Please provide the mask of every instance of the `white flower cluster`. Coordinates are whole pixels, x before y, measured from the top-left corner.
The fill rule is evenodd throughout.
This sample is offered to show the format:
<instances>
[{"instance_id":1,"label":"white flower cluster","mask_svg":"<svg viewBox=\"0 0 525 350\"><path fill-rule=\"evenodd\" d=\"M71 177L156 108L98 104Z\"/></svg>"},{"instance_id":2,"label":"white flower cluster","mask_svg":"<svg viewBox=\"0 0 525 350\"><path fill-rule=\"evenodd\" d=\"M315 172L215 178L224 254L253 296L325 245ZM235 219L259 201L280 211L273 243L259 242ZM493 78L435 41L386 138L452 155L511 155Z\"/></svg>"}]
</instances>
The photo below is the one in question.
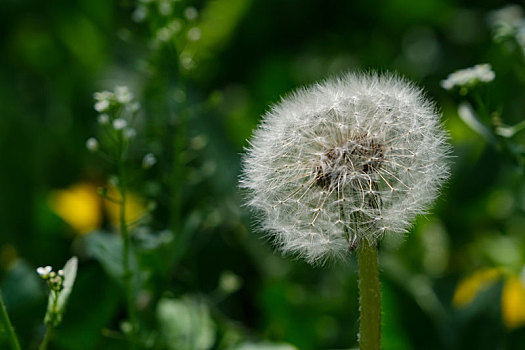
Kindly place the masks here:
<instances>
[{"instance_id":1,"label":"white flower cluster","mask_svg":"<svg viewBox=\"0 0 525 350\"><path fill-rule=\"evenodd\" d=\"M492 27L494 40L499 42L509 38L514 37L523 48L525 45L525 20L523 10L520 5L513 4L491 12L488 17L489 24Z\"/></svg>"},{"instance_id":2,"label":"white flower cluster","mask_svg":"<svg viewBox=\"0 0 525 350\"><path fill-rule=\"evenodd\" d=\"M115 132L122 132L122 134L126 140L133 139L136 135L136 130L128 126L128 121L122 117L122 111L126 112L132 115L136 113L140 108L140 103L134 100L133 94L127 86L116 86L113 91L102 91L94 93L93 97L95 101L94 108L96 111L100 113L97 118L98 123L102 126L111 126ZM98 140L91 136L86 142L86 147L89 151L94 152L98 151L100 145Z\"/></svg>"},{"instance_id":3,"label":"white flower cluster","mask_svg":"<svg viewBox=\"0 0 525 350\"><path fill-rule=\"evenodd\" d=\"M270 233L279 250L301 256L311 263L322 263L332 258L346 256L363 238L373 243L387 234L398 234L406 232L412 220L429 206L448 174L446 159L448 153L447 136L443 130L433 104L426 100L421 91L405 80L392 75L362 74L349 74L337 79L329 80L297 91L283 100L264 116L261 124L255 132L244 158L240 186L247 191L248 203L261 217L262 229Z\"/></svg>"},{"instance_id":4,"label":"white flower cluster","mask_svg":"<svg viewBox=\"0 0 525 350\"><path fill-rule=\"evenodd\" d=\"M450 90L456 87L463 88L470 88L480 83L486 83L491 81L495 79L495 74L492 69L490 64L479 64L472 67L460 70L450 74L445 80L441 81L441 85L445 90Z\"/></svg>"},{"instance_id":5,"label":"white flower cluster","mask_svg":"<svg viewBox=\"0 0 525 350\"><path fill-rule=\"evenodd\" d=\"M94 95L95 102L94 107L95 110L100 113L104 113L110 111L112 108L124 106L127 109L134 111L136 111L139 107L136 102L133 102L133 95L127 86L116 86L114 91L106 91L96 92Z\"/></svg>"},{"instance_id":6,"label":"white flower cluster","mask_svg":"<svg viewBox=\"0 0 525 350\"><path fill-rule=\"evenodd\" d=\"M63 288L64 275L64 271L60 269L57 272L53 271L51 266L46 266L44 267L39 267L35 270L40 276L42 278L47 281L47 283L50 289L58 292L62 290Z\"/></svg>"}]
</instances>

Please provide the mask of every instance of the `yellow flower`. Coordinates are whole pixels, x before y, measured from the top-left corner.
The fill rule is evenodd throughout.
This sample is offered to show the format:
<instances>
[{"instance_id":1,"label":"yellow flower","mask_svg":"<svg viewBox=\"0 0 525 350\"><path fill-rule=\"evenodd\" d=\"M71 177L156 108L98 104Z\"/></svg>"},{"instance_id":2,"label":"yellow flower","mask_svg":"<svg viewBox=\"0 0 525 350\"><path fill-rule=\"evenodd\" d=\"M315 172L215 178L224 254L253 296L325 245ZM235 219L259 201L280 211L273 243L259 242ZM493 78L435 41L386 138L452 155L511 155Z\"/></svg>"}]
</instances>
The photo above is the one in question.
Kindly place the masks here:
<instances>
[{"instance_id":1,"label":"yellow flower","mask_svg":"<svg viewBox=\"0 0 525 350\"><path fill-rule=\"evenodd\" d=\"M525 286L518 276L501 268L486 268L477 271L472 275L462 280L456 288L452 301L453 305L460 308L469 305L475 298L477 294L488 287L499 279L504 279L504 284L501 299L501 308L503 324L510 330L520 327L525 325Z\"/></svg>"},{"instance_id":2,"label":"yellow flower","mask_svg":"<svg viewBox=\"0 0 525 350\"><path fill-rule=\"evenodd\" d=\"M97 192L97 186L93 184L84 182L80 182L65 189L53 191L49 196L49 202L51 209L67 223L78 233L85 234L101 227L103 220L103 213L106 213L111 224L116 226L120 225L120 204L116 203L121 200L120 192L114 187L109 187L107 195L111 200L105 200L100 197ZM126 197L126 221L128 225L136 222L144 215L146 208L144 199L131 192L128 191Z\"/></svg>"},{"instance_id":3,"label":"yellow flower","mask_svg":"<svg viewBox=\"0 0 525 350\"><path fill-rule=\"evenodd\" d=\"M53 191L49 197L50 208L67 223L79 233L84 234L89 232L99 227L102 222L101 200L97 193L95 185L88 183L77 183L66 189Z\"/></svg>"},{"instance_id":4,"label":"yellow flower","mask_svg":"<svg viewBox=\"0 0 525 350\"><path fill-rule=\"evenodd\" d=\"M501 276L501 270L497 268L489 268L485 269L479 270L472 275L462 280L456 288L453 298L453 305L457 307L464 307L471 303L479 292L489 286L497 279Z\"/></svg>"},{"instance_id":5,"label":"yellow flower","mask_svg":"<svg viewBox=\"0 0 525 350\"><path fill-rule=\"evenodd\" d=\"M128 225L137 222L144 214L146 210L146 207L144 199L138 196L133 193L128 191L126 194L126 206L125 210L126 222ZM113 202L109 200L104 200L105 209L106 209L111 223L117 226L120 225L120 204ZM110 199L117 201L121 201L121 197L120 193L116 187L110 187L107 194Z\"/></svg>"},{"instance_id":6,"label":"yellow flower","mask_svg":"<svg viewBox=\"0 0 525 350\"><path fill-rule=\"evenodd\" d=\"M507 279L504 285L502 293L502 316L503 322L508 329L513 329L525 325L525 288L522 282L517 276L513 275Z\"/></svg>"}]
</instances>

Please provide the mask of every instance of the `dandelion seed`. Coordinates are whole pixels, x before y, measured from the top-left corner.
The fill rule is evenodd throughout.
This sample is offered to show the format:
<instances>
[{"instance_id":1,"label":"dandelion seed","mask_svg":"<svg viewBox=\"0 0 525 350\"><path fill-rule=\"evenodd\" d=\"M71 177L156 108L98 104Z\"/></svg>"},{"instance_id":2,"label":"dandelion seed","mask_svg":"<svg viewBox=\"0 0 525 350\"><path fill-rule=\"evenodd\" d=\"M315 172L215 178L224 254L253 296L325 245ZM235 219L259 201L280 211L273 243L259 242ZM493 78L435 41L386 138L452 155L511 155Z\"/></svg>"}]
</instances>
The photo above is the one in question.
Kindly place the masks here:
<instances>
[{"instance_id":1,"label":"dandelion seed","mask_svg":"<svg viewBox=\"0 0 525 350\"><path fill-rule=\"evenodd\" d=\"M243 172L239 185L247 191L248 205L262 216L262 228L269 233L280 250L303 257L310 263L322 263L332 258L344 257L364 239L373 244L387 234L401 234L406 232L412 220L429 206L448 173L445 159L447 154L446 133L442 130L437 113L432 103L426 100L422 92L404 79L391 75L366 75L350 74L341 78L330 80L297 91L283 100L264 116L261 125L255 132L243 161Z\"/></svg>"},{"instance_id":2,"label":"dandelion seed","mask_svg":"<svg viewBox=\"0 0 525 350\"><path fill-rule=\"evenodd\" d=\"M86 148L91 152L96 152L99 148L99 143L97 139L92 137L86 141Z\"/></svg>"}]
</instances>

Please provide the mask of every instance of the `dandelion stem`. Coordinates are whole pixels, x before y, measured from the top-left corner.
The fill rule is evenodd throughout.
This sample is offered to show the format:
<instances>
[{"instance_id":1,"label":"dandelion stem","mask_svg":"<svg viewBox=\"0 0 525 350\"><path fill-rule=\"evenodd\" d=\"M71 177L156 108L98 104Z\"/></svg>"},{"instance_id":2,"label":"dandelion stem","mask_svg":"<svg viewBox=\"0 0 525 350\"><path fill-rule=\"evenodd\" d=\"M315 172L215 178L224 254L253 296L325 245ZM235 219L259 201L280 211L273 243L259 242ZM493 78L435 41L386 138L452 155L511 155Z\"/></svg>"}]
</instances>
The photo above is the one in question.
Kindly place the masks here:
<instances>
[{"instance_id":1,"label":"dandelion stem","mask_svg":"<svg viewBox=\"0 0 525 350\"><path fill-rule=\"evenodd\" d=\"M360 308L359 350L379 350L381 338L381 298L379 277L377 249L375 244L371 244L364 238L359 246L358 254L359 276Z\"/></svg>"},{"instance_id":2,"label":"dandelion stem","mask_svg":"<svg viewBox=\"0 0 525 350\"><path fill-rule=\"evenodd\" d=\"M131 324L130 341L130 349L136 349L138 325L132 287L132 272L130 266L130 238L127 225L126 214L126 190L127 188L125 162L125 147L122 135L120 135L119 150L120 155L119 164L119 186L121 198L120 205L120 229L123 242L123 248L122 252L123 258L123 277L128 315Z\"/></svg>"},{"instance_id":3,"label":"dandelion stem","mask_svg":"<svg viewBox=\"0 0 525 350\"><path fill-rule=\"evenodd\" d=\"M20 350L20 346L15 332L13 327L11 323L6 309L2 298L1 291L0 292L0 315L1 321L4 326L5 330L6 328L8 340L13 350Z\"/></svg>"}]
</instances>

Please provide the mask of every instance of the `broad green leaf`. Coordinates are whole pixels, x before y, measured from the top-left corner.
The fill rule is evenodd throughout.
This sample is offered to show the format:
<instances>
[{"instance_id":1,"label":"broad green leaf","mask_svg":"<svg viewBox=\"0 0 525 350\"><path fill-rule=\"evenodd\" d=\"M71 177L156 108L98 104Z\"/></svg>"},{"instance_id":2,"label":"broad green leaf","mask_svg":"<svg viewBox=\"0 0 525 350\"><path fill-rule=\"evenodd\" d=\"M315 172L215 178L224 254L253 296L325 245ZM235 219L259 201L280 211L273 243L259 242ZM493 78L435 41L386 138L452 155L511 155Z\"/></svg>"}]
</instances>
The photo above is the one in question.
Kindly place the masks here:
<instances>
[{"instance_id":1,"label":"broad green leaf","mask_svg":"<svg viewBox=\"0 0 525 350\"><path fill-rule=\"evenodd\" d=\"M123 274L122 263L122 241L119 235L98 231L90 234L85 237L86 249L88 254L100 263L108 275L120 282L122 279Z\"/></svg>"}]
</instances>

